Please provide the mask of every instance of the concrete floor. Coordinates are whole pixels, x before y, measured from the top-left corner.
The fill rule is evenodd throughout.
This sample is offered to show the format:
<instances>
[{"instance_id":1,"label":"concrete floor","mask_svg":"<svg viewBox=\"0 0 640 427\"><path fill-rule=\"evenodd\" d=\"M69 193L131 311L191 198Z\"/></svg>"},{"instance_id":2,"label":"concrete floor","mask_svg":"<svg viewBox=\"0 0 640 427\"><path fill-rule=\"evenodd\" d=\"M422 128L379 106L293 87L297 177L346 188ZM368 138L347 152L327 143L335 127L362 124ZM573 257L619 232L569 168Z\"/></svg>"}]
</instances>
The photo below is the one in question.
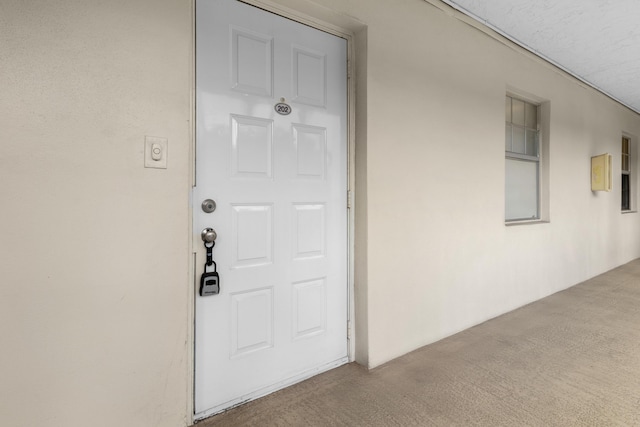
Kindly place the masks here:
<instances>
[{"instance_id":1,"label":"concrete floor","mask_svg":"<svg viewBox=\"0 0 640 427\"><path fill-rule=\"evenodd\" d=\"M222 426L440 426L463 425L504 426L585 426L640 425L640 260L636 260L593 279L401 357L370 371L356 364L346 365L199 423L197 427Z\"/></svg>"}]
</instances>

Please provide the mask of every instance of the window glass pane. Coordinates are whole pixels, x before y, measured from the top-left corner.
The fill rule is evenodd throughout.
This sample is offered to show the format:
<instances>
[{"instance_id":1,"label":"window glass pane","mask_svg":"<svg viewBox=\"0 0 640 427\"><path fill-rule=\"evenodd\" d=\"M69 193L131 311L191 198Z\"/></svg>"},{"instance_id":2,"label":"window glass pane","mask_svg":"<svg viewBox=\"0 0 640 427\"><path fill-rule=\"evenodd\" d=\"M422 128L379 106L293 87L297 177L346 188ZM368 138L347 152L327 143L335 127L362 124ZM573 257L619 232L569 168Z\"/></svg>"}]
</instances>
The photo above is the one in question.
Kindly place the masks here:
<instances>
[{"instance_id":1,"label":"window glass pane","mask_svg":"<svg viewBox=\"0 0 640 427\"><path fill-rule=\"evenodd\" d=\"M510 159L506 159L505 188L505 220L528 219L533 219L538 218L538 162Z\"/></svg>"},{"instance_id":2,"label":"window glass pane","mask_svg":"<svg viewBox=\"0 0 640 427\"><path fill-rule=\"evenodd\" d=\"M630 196L629 175L626 174L622 174L622 198L621 209L624 210L630 210Z\"/></svg>"},{"instance_id":3,"label":"window glass pane","mask_svg":"<svg viewBox=\"0 0 640 427\"><path fill-rule=\"evenodd\" d=\"M507 96L505 98L505 120L507 123L511 123L511 98Z\"/></svg>"},{"instance_id":4,"label":"window glass pane","mask_svg":"<svg viewBox=\"0 0 640 427\"><path fill-rule=\"evenodd\" d=\"M629 156L624 154L622 156L622 170L625 171L629 171Z\"/></svg>"},{"instance_id":5,"label":"window glass pane","mask_svg":"<svg viewBox=\"0 0 640 427\"><path fill-rule=\"evenodd\" d=\"M525 154L525 133L524 129L519 127L513 126L512 139L512 147L511 151L517 153L521 154Z\"/></svg>"},{"instance_id":6,"label":"window glass pane","mask_svg":"<svg viewBox=\"0 0 640 427\"><path fill-rule=\"evenodd\" d=\"M538 156L538 132L532 130L526 129L526 152L525 154L533 156Z\"/></svg>"},{"instance_id":7,"label":"window glass pane","mask_svg":"<svg viewBox=\"0 0 640 427\"><path fill-rule=\"evenodd\" d=\"M512 139L511 130L512 126L510 124L506 124L505 131L505 151L511 151L512 149L511 145L512 143Z\"/></svg>"},{"instance_id":8,"label":"window glass pane","mask_svg":"<svg viewBox=\"0 0 640 427\"><path fill-rule=\"evenodd\" d=\"M525 125L525 105L524 101L521 101L516 99L512 99L512 123L523 126Z\"/></svg>"},{"instance_id":9,"label":"window glass pane","mask_svg":"<svg viewBox=\"0 0 640 427\"><path fill-rule=\"evenodd\" d=\"M627 138L622 138L622 153L625 154L629 154L629 139Z\"/></svg>"},{"instance_id":10,"label":"window glass pane","mask_svg":"<svg viewBox=\"0 0 640 427\"><path fill-rule=\"evenodd\" d=\"M530 128L537 129L537 108L536 106L532 104L527 103L525 104L526 116L526 127Z\"/></svg>"}]
</instances>

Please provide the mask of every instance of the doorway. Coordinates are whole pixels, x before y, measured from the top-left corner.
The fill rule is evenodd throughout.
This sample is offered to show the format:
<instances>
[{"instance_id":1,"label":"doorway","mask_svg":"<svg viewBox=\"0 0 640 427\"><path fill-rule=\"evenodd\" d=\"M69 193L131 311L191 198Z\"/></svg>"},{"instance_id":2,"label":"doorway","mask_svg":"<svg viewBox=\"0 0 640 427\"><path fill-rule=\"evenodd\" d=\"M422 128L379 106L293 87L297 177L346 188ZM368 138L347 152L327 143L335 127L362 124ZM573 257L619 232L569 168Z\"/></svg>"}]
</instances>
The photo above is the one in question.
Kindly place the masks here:
<instances>
[{"instance_id":1,"label":"doorway","mask_svg":"<svg viewBox=\"0 0 640 427\"><path fill-rule=\"evenodd\" d=\"M202 273L217 273L219 287L211 286L195 298L195 418L202 418L280 388L348 361L347 321L348 313L348 193L347 40L234 0L196 0L196 185L193 192L194 249L197 253L196 276L199 288ZM216 238L210 242L211 264L205 267L205 244L200 238L204 229L213 229Z\"/></svg>"}]
</instances>

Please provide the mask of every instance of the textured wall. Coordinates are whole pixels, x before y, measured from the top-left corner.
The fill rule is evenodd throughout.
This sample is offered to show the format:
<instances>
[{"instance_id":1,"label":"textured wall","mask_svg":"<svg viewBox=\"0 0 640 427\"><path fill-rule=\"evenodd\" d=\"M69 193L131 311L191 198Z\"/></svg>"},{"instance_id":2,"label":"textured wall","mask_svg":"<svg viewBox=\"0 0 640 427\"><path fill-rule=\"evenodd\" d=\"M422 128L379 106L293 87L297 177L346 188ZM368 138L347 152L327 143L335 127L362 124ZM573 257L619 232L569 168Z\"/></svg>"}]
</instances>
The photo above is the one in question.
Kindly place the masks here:
<instances>
[{"instance_id":1,"label":"textured wall","mask_svg":"<svg viewBox=\"0 0 640 427\"><path fill-rule=\"evenodd\" d=\"M189 3L175 0L149 1L37 1L3 0L0 4L0 204L0 334L3 348L0 354L0 424L10 426L74 426L87 421L98 426L174 426L186 424L188 392L188 227L191 16ZM143 168L144 135L162 136L170 140L167 170Z\"/></svg>"}]
</instances>

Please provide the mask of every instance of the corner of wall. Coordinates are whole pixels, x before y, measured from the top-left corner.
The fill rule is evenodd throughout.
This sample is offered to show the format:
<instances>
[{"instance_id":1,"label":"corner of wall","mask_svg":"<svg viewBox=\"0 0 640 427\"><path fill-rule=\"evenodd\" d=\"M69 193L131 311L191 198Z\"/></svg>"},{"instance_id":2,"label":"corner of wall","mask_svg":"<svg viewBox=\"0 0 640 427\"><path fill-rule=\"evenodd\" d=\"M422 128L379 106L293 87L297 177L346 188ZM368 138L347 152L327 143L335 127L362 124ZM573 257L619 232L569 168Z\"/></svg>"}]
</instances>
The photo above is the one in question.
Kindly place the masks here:
<instances>
[{"instance_id":1,"label":"corner of wall","mask_svg":"<svg viewBox=\"0 0 640 427\"><path fill-rule=\"evenodd\" d=\"M355 179L356 183L355 200L355 260L354 264L355 286L355 332L356 338L355 355L356 363L369 367L368 296L368 241L367 154L367 28L362 28L355 36L354 50L355 54L356 106Z\"/></svg>"}]
</instances>

